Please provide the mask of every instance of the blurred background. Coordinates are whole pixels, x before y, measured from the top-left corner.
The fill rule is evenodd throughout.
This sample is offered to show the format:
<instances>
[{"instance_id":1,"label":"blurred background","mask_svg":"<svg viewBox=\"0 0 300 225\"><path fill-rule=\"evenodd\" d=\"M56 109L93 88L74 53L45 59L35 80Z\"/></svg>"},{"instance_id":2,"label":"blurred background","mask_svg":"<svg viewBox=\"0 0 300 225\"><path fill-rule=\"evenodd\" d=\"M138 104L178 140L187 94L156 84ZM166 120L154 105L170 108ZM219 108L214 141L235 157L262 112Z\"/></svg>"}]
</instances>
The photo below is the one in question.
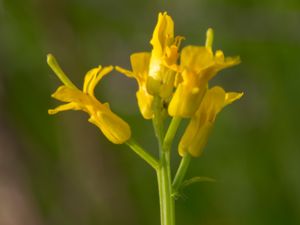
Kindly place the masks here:
<instances>
[{"instance_id":1,"label":"blurred background","mask_svg":"<svg viewBox=\"0 0 300 225\"><path fill-rule=\"evenodd\" d=\"M239 66L223 71L213 80L213 84L222 85L227 91L245 91L244 97L223 111L219 116L208 145L202 157L193 160L187 178L195 176L208 176L216 179L217 183L198 183L188 187L176 202L177 225L289 225L300 224L300 135L299 104L300 68L299 63L300 41L300 0L157 0L147 1L133 0L0 0L0 225L83 225L150 225L159 224L159 210L155 172L125 146L116 146L107 141L96 127L87 122L87 114L71 111L52 116L47 115L47 110L61 104L49 97L61 83L46 64L46 54L51 52L55 55L64 70L77 85L82 85L84 75L89 69L98 65L118 65L130 69L129 56L133 52L150 50L149 42L159 11L168 11L175 21L175 32L186 37L183 45L204 43L206 28L213 27L215 31L214 49L223 49L227 56L241 55L242 62ZM156 156L156 145L150 121L144 121L139 113L135 97L137 86L133 79L128 79L114 71L110 76L105 77L97 89L97 97L103 102L110 102L112 109L131 124L135 138ZM175 144L172 171L176 170L179 159Z\"/></svg>"}]
</instances>

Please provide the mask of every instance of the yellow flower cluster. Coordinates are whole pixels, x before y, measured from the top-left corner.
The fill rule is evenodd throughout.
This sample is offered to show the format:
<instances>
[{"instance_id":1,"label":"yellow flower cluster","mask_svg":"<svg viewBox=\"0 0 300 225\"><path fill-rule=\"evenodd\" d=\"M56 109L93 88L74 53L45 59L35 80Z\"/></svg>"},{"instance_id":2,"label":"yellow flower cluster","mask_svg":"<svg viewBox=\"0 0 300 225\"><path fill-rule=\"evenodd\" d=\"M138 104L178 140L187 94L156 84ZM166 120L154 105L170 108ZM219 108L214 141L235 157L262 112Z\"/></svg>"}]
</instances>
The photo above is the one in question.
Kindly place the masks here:
<instances>
[{"instance_id":1,"label":"yellow flower cluster","mask_svg":"<svg viewBox=\"0 0 300 225\"><path fill-rule=\"evenodd\" d=\"M225 57L222 51L218 50L214 53L212 49L213 37L213 30L208 28L206 42L204 46L186 46L179 52L180 43L183 37L179 36L174 37L174 23L171 17L166 13L159 13L158 20L150 43L153 47L151 52L147 52L135 53L131 55L131 61L132 71L126 70L117 66L116 70L128 76L136 79L139 85L139 89L136 94L141 113L145 119L152 119L154 115L153 110L153 99L156 94L166 103L168 114L173 117L190 118L190 122L179 144L179 152L182 157L186 152L195 157L200 155L206 142L217 113L225 106L241 97L244 93L239 93L231 92L227 93L220 87L208 88L208 82L221 70L241 63L239 57Z\"/></svg>"},{"instance_id":2,"label":"yellow flower cluster","mask_svg":"<svg viewBox=\"0 0 300 225\"><path fill-rule=\"evenodd\" d=\"M220 70L233 66L241 62L239 57L225 57L221 50L213 52L212 48L213 38L213 30L208 28L205 46L186 46L181 51L179 50L181 42L184 38L180 36L174 36L174 23L171 17L166 13L159 13L157 22L150 43L152 46L152 52L141 52L132 54L130 58L132 70L127 70L118 66L115 69L128 77L136 79L138 86L138 90L136 94L139 108L142 115L145 119L153 119L154 115L153 103L156 96L160 98L166 110L171 117L189 118L190 121L179 145L179 154L182 156L187 153L195 157L200 155L207 141L210 132L215 120L216 115L220 112L223 107L240 98L244 93L226 92L220 87L215 87L209 88L208 83ZM97 126L110 141L117 144L125 142L130 139L131 133L129 125L110 110L109 105L100 103L94 96L94 88L104 75L108 74L113 68L112 66L94 68L86 74L82 92L65 75L60 68L52 55L48 55L48 63L65 85L59 87L52 97L67 103L53 110L49 110L50 115L65 110L81 110L87 112L90 116L89 121Z\"/></svg>"}]
</instances>

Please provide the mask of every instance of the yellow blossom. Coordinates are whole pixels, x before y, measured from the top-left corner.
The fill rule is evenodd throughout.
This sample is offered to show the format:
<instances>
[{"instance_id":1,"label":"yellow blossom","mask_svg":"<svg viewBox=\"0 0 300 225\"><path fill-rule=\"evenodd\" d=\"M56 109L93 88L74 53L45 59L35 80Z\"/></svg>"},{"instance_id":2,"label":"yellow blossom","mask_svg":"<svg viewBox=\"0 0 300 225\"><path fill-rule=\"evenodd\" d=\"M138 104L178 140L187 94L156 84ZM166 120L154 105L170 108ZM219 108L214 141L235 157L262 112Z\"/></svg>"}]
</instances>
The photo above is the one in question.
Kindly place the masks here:
<instances>
[{"instance_id":1,"label":"yellow blossom","mask_svg":"<svg viewBox=\"0 0 300 225\"><path fill-rule=\"evenodd\" d=\"M217 114L227 105L237 100L242 97L243 93L230 92L226 93L221 87L216 86L206 91L206 93L203 99L199 108L189 123L183 136L182 137L178 147L179 153L182 156L187 153L194 157L197 157L201 155L206 144L208 140L209 135L213 127Z\"/></svg>"},{"instance_id":2,"label":"yellow blossom","mask_svg":"<svg viewBox=\"0 0 300 225\"><path fill-rule=\"evenodd\" d=\"M181 53L180 64L180 70L181 72L177 78L176 84L177 88L168 107L168 111L171 116L190 117L195 113L198 108L207 89L208 81L214 77L219 71L225 68L233 66L239 63L240 61L239 57L224 57L222 50L217 50L215 55L212 50L213 34L213 29L208 29L207 33L206 46L188 46L184 48Z\"/></svg>"},{"instance_id":3,"label":"yellow blossom","mask_svg":"<svg viewBox=\"0 0 300 225\"><path fill-rule=\"evenodd\" d=\"M135 78L138 84L139 88L136 94L137 99L139 108L142 115L145 119L151 119L153 116L152 104L153 100L153 96L148 93L146 85L147 85L148 74L150 55L151 54L146 52L142 52L140 53L136 53L132 54L130 58L131 62L132 71L129 71L118 66L116 66L116 70L131 78Z\"/></svg>"},{"instance_id":4,"label":"yellow blossom","mask_svg":"<svg viewBox=\"0 0 300 225\"><path fill-rule=\"evenodd\" d=\"M165 12L163 13L159 13L157 23L155 28L153 34L152 38L150 42L153 48L151 54L149 68L149 78L147 82L147 87L150 94L154 95L159 94L163 99L167 99L172 93L174 84L175 76L176 62L178 58L178 50L180 43L183 38L179 36L174 37L174 23L171 17Z\"/></svg>"},{"instance_id":5,"label":"yellow blossom","mask_svg":"<svg viewBox=\"0 0 300 225\"><path fill-rule=\"evenodd\" d=\"M91 70L87 72L84 79L83 90L79 90L67 77L60 68L53 56L49 54L47 60L49 65L61 80L65 84L58 88L52 96L54 98L63 102L67 102L67 104L64 104L48 111L49 114L55 114L61 111L72 110L81 110L89 114L90 117L88 121L92 123L97 126L110 141L116 144L120 144L125 142L129 139L131 135L131 131L129 125L119 117L111 111L108 103L103 104L97 100L94 94L94 89L104 75L108 74L113 68L112 66L105 67L103 68L100 66Z\"/></svg>"}]
</instances>

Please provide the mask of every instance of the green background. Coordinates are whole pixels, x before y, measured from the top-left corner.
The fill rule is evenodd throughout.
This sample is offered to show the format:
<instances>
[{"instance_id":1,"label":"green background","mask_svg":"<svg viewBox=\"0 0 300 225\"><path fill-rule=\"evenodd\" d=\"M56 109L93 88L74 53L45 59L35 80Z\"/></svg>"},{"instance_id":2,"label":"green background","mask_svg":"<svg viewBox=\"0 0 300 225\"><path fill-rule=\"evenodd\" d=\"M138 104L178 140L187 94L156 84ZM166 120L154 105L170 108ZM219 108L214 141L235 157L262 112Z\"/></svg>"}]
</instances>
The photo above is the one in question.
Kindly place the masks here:
<instances>
[{"instance_id":1,"label":"green background","mask_svg":"<svg viewBox=\"0 0 300 225\"><path fill-rule=\"evenodd\" d=\"M61 104L49 97L60 83L46 63L46 54L51 52L55 55L65 71L76 84L81 85L85 72L98 65L119 65L129 69L129 55L134 52L150 50L149 42L159 11L167 11L175 22L175 32L186 37L183 45L204 43L206 28L213 27L215 31L214 49L222 49L227 56L240 55L242 62L239 66L223 71L211 82L231 91L245 91L244 97L223 111L218 117L215 128L203 156L192 161L187 177L208 176L217 179L216 183L198 183L188 187L176 202L176 217L178 225L292 225L300 224L300 132L299 107L300 67L299 61L300 43L300 1L296 0L136 0L22 0L0 0L0 225L15 225L103 225L150 225L159 224L159 210L155 172L125 146L115 146L106 140L96 127L87 122L87 114L76 112L67 112L52 116L47 115L47 110ZM112 109L130 123L135 137L153 154L157 154L151 122L143 120L139 113L135 98L136 82L114 71L110 76L105 77L97 89L97 97L103 102L109 101ZM177 167L179 158L174 144L173 173Z\"/></svg>"}]
</instances>

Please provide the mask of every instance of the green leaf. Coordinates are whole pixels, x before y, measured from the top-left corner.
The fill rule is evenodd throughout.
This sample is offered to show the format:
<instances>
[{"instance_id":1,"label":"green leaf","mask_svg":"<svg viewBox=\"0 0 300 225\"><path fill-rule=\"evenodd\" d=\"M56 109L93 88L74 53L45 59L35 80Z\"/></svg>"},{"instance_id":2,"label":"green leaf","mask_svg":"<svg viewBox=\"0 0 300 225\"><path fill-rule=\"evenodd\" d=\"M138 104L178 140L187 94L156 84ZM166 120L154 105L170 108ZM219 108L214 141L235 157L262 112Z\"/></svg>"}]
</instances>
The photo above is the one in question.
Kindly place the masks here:
<instances>
[{"instance_id":1,"label":"green leaf","mask_svg":"<svg viewBox=\"0 0 300 225\"><path fill-rule=\"evenodd\" d=\"M184 189L189 186L195 183L202 182L216 182L216 180L212 178L208 177L200 176L202 177L197 176L199 177L194 177L190 179L184 181L181 185L179 189L181 190Z\"/></svg>"},{"instance_id":2,"label":"green leaf","mask_svg":"<svg viewBox=\"0 0 300 225\"><path fill-rule=\"evenodd\" d=\"M179 188L178 191L176 191L172 193L172 196L174 199L185 198L187 197L183 194L183 189L184 189L189 186L195 183L202 182L216 182L216 180L212 178L203 176L198 176L184 181Z\"/></svg>"}]
</instances>

